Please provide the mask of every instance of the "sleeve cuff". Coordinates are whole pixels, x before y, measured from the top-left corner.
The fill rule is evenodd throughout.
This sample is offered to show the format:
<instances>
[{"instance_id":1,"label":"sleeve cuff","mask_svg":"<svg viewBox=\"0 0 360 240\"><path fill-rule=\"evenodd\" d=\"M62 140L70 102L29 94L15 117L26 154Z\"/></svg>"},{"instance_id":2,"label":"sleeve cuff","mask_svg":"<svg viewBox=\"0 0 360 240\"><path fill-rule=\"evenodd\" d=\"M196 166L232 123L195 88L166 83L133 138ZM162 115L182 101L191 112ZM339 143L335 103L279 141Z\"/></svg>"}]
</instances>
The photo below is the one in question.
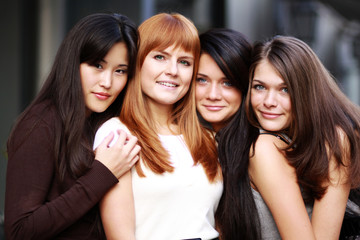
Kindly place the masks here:
<instances>
[{"instance_id":1,"label":"sleeve cuff","mask_svg":"<svg viewBox=\"0 0 360 240\"><path fill-rule=\"evenodd\" d=\"M78 180L83 183L85 185L89 186L89 189L100 199L104 196L109 189L118 183L118 179L112 173L108 168L99 161L95 159L89 171L83 176Z\"/></svg>"}]
</instances>

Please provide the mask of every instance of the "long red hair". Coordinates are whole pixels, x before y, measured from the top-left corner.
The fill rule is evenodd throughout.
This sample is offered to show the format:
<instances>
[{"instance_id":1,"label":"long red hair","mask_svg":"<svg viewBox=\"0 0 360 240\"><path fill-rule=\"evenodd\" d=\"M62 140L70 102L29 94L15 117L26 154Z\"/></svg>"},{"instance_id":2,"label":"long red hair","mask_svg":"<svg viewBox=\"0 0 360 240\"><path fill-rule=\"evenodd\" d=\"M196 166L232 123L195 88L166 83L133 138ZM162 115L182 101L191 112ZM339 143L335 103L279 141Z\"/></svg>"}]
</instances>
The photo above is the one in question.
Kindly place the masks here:
<instances>
[{"instance_id":1,"label":"long red hair","mask_svg":"<svg viewBox=\"0 0 360 240\"><path fill-rule=\"evenodd\" d=\"M147 105L147 99L142 92L140 81L140 72L145 58L151 50L163 50L173 45L183 48L184 50L192 53L194 57L194 71L191 84L189 90L185 96L174 105L169 124L177 124L191 153L194 160L194 164L201 163L204 168L209 181L213 182L220 174L220 170L217 155L217 150L213 136L205 129L200 124L196 115L195 94L195 80L200 54L200 43L197 30L193 23L185 17L179 14L172 14L162 13L154 16L143 22L139 27L139 33L140 37L135 77L129 83L120 116L120 120L128 127L132 134L138 138L138 142L142 149L140 154L144 165L150 169L155 173L160 174L174 170L169 161L169 154L163 147L157 134L154 120L152 118ZM138 161L136 165L136 169L139 176L145 177Z\"/></svg>"}]
</instances>

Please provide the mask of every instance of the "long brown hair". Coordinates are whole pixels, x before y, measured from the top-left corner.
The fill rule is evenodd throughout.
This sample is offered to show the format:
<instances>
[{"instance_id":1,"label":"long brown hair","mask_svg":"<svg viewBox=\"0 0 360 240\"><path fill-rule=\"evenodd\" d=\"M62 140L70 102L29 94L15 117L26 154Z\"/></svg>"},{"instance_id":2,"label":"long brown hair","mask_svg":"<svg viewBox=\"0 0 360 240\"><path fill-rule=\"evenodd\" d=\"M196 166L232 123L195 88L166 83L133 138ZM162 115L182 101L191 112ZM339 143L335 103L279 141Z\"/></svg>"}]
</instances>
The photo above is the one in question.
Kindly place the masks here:
<instances>
[{"instance_id":1,"label":"long brown hair","mask_svg":"<svg viewBox=\"0 0 360 240\"><path fill-rule=\"evenodd\" d=\"M316 55L306 43L293 37L278 36L266 42L255 45L254 49L252 65L250 69L250 78L252 80L256 66L264 60L268 61L280 75L288 87L292 108L292 122L288 130L293 142L284 150L289 163L295 168L299 183L313 198L320 199L328 188L323 183L329 180L329 165L330 157L334 156L338 165L343 165L349 167L349 176L347 180L351 181L352 187L357 187L360 183L360 139L359 135L360 125L360 108L348 99L338 86L335 80L325 68ZM250 94L248 94L247 103L248 117L253 124L258 125L254 112L249 106ZM342 138L339 133L339 128L343 132L349 145L348 150L344 149Z\"/></svg>"},{"instance_id":2,"label":"long brown hair","mask_svg":"<svg viewBox=\"0 0 360 240\"><path fill-rule=\"evenodd\" d=\"M139 27L139 33L140 37L135 78L130 81L128 86L120 116L120 120L124 123L137 138L141 147L141 157L144 164L154 172L158 174L166 172L172 172L174 168L170 165L168 152L162 147L156 131L155 123L150 114L146 99L142 93L140 81L140 71L145 58L149 52L155 49L162 50L173 45L190 52L194 55L194 71L191 84L189 90L185 96L174 105L169 124L172 123L179 125L180 132L184 137L186 143L189 148L195 163L201 163L205 170L209 180L213 181L218 174L219 170L216 147L213 138L205 129L200 126L196 113L195 98L195 93L194 91L195 83L194 79L196 75L200 53L200 44L197 30L193 23L185 17L179 14L174 14L160 13L144 21ZM135 167L139 175L143 177L145 176L138 162Z\"/></svg>"}]
</instances>

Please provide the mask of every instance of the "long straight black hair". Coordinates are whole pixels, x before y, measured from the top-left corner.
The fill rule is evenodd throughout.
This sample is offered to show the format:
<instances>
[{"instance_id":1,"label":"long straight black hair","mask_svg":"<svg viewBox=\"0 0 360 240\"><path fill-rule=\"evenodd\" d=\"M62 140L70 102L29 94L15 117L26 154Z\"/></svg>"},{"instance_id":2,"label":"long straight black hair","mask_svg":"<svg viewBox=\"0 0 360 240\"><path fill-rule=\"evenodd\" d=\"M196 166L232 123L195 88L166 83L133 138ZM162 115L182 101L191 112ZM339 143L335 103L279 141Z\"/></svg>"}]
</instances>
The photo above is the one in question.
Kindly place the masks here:
<instances>
[{"instance_id":1,"label":"long straight black hair","mask_svg":"<svg viewBox=\"0 0 360 240\"><path fill-rule=\"evenodd\" d=\"M216 134L218 145L219 160L221 165L224 183L224 190L215 216L216 220L216 224L220 234L221 239L231 240L236 239L248 239L246 232L253 231L249 235L255 237L251 239L260 239L260 234L256 227L258 219L257 214L255 217L256 221L242 222L252 216L256 207L254 201L250 202L244 201L240 192L245 191L244 193L248 199L252 199L250 184L248 180L247 164L239 161L239 158L248 159L251 142L257 138L258 134L258 130L250 125L246 116L245 107L245 99L248 91L249 83L249 75L250 59L252 48L245 35L237 31L229 29L212 29L200 35L201 49L203 53L207 53L212 57L231 84L241 92L242 100L240 107L227 125ZM244 211L237 211L244 208ZM253 226L248 227L249 224Z\"/></svg>"},{"instance_id":2,"label":"long straight black hair","mask_svg":"<svg viewBox=\"0 0 360 240\"><path fill-rule=\"evenodd\" d=\"M201 53L206 53L210 55L229 81L240 91L242 95L246 95L249 81L248 79L250 63L251 45L244 34L231 29L221 28L211 29L201 34L200 35Z\"/></svg>"},{"instance_id":3,"label":"long straight black hair","mask_svg":"<svg viewBox=\"0 0 360 240\"><path fill-rule=\"evenodd\" d=\"M102 60L115 43L124 42L126 45L128 53L128 79L133 78L137 51L137 45L138 37L136 25L127 17L119 14L111 13L97 13L85 17L78 22L70 31L65 38L59 48L51 71L39 93L32 102L19 117L10 136L8 141L14 143L17 149L29 134L25 134L23 139L13 139L13 133L18 125L25 119L35 105L43 103L55 108L57 115L55 126L55 136L58 136L55 140L54 153L58 173L61 181L67 173L75 178L83 174L90 166L93 160L93 154L91 145L96 129L102 122L111 117L119 114L125 89L120 94L108 109L102 113L92 113L89 118L86 115L86 107L82 90L80 75L80 64L85 63L94 64ZM36 129L35 125L30 131Z\"/></svg>"}]
</instances>

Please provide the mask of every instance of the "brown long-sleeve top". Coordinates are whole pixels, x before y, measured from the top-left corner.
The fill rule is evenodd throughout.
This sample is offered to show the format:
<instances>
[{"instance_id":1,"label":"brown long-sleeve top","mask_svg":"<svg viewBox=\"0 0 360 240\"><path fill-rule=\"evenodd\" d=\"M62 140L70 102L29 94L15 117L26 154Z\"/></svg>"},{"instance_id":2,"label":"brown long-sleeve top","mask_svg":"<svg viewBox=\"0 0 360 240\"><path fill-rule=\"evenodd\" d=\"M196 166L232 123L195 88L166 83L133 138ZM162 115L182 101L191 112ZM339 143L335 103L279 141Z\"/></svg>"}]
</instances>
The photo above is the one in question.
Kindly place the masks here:
<instances>
[{"instance_id":1,"label":"brown long-sleeve top","mask_svg":"<svg viewBox=\"0 0 360 240\"><path fill-rule=\"evenodd\" d=\"M98 208L97 204L107 191L118 182L117 178L101 163L95 159L88 172L76 180L67 174L63 183L60 182L57 174L53 149L55 136L54 119L58 117L53 108L43 113L44 103L35 107L29 116L15 131L14 142L8 142L8 161L6 183L5 206L5 234L7 240L18 239L92 239L99 239L95 229L95 220L98 216ZM36 126L30 133L28 137L24 138L22 136L29 133L29 129ZM17 139L25 140L20 144ZM40 119L39 125L34 124Z\"/></svg>"}]
</instances>

